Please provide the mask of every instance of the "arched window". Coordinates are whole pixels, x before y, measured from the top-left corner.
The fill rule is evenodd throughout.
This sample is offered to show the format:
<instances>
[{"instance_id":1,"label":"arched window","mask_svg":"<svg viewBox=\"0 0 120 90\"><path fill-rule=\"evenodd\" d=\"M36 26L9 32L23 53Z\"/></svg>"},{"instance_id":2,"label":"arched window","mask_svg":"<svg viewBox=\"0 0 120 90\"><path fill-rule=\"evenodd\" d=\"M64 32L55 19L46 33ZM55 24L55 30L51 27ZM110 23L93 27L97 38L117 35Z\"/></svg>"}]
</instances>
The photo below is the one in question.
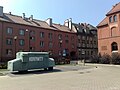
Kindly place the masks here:
<instances>
[{"instance_id":1,"label":"arched window","mask_svg":"<svg viewBox=\"0 0 120 90\"><path fill-rule=\"evenodd\" d=\"M114 22L118 21L117 20L117 15L114 15L113 18Z\"/></svg>"},{"instance_id":2,"label":"arched window","mask_svg":"<svg viewBox=\"0 0 120 90\"><path fill-rule=\"evenodd\" d=\"M109 17L109 21L111 24L112 20L112 16Z\"/></svg>"},{"instance_id":3,"label":"arched window","mask_svg":"<svg viewBox=\"0 0 120 90\"><path fill-rule=\"evenodd\" d=\"M118 31L116 27L112 27L111 30L111 36L117 36L118 35Z\"/></svg>"},{"instance_id":4,"label":"arched window","mask_svg":"<svg viewBox=\"0 0 120 90\"><path fill-rule=\"evenodd\" d=\"M112 51L118 51L118 46L116 42L113 42L111 45Z\"/></svg>"}]
</instances>

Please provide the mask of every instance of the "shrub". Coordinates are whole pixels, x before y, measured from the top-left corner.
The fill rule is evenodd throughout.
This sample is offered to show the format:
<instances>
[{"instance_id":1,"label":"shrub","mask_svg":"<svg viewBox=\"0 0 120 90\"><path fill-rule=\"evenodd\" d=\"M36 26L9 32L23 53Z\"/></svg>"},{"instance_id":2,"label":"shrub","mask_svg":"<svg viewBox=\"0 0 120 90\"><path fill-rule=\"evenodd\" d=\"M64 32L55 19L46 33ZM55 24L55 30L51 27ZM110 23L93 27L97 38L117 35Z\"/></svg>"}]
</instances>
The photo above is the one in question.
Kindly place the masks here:
<instances>
[{"instance_id":1,"label":"shrub","mask_svg":"<svg viewBox=\"0 0 120 90\"><path fill-rule=\"evenodd\" d=\"M112 53L111 57L112 61L111 60L112 64L120 64L120 54L118 53Z\"/></svg>"},{"instance_id":2,"label":"shrub","mask_svg":"<svg viewBox=\"0 0 120 90\"><path fill-rule=\"evenodd\" d=\"M96 55L92 55L91 58L91 62L94 63L99 63L100 62L101 54L100 53Z\"/></svg>"},{"instance_id":3,"label":"shrub","mask_svg":"<svg viewBox=\"0 0 120 90\"><path fill-rule=\"evenodd\" d=\"M109 64L111 60L111 56L107 54L104 54L100 59L100 63L105 64Z\"/></svg>"},{"instance_id":4,"label":"shrub","mask_svg":"<svg viewBox=\"0 0 120 90\"><path fill-rule=\"evenodd\" d=\"M5 63L0 63L0 69L7 69L7 64Z\"/></svg>"}]
</instances>

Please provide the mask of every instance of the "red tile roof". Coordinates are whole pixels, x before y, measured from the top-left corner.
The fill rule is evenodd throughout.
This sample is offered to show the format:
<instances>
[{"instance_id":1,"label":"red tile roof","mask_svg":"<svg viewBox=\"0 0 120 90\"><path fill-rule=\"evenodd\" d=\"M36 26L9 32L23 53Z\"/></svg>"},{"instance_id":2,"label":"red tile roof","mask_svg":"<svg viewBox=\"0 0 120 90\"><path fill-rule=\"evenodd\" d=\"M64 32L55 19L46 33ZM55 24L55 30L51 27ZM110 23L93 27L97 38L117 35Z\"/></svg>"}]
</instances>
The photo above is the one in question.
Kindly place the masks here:
<instances>
[{"instance_id":1,"label":"red tile roof","mask_svg":"<svg viewBox=\"0 0 120 90\"><path fill-rule=\"evenodd\" d=\"M107 17L106 17L96 26L98 27L103 26L108 24L107 19Z\"/></svg>"},{"instance_id":2,"label":"red tile roof","mask_svg":"<svg viewBox=\"0 0 120 90\"><path fill-rule=\"evenodd\" d=\"M54 29L55 28L59 30L58 31L70 32L75 33L75 31L70 29L66 26L58 24L53 24Z\"/></svg>"},{"instance_id":3,"label":"red tile roof","mask_svg":"<svg viewBox=\"0 0 120 90\"><path fill-rule=\"evenodd\" d=\"M120 12L120 2L114 6L113 7L106 15L106 16L116 13ZM96 26L98 27L106 25L108 25L108 18L106 17Z\"/></svg>"},{"instance_id":4,"label":"red tile roof","mask_svg":"<svg viewBox=\"0 0 120 90\"><path fill-rule=\"evenodd\" d=\"M31 26L44 28L58 31L68 32L75 33L73 30L71 30L67 27L63 25L57 24L51 24L54 26L50 26L44 21L39 20L35 19L31 20L33 21L29 20L29 18L24 19L20 16L10 14L4 13L4 16L2 17L0 17L0 21L3 21L13 23L22 24L23 25L27 25Z\"/></svg>"},{"instance_id":5,"label":"red tile roof","mask_svg":"<svg viewBox=\"0 0 120 90\"><path fill-rule=\"evenodd\" d=\"M114 6L113 7L110 11L106 14L107 16L115 13L120 12L120 2L118 3Z\"/></svg>"}]
</instances>

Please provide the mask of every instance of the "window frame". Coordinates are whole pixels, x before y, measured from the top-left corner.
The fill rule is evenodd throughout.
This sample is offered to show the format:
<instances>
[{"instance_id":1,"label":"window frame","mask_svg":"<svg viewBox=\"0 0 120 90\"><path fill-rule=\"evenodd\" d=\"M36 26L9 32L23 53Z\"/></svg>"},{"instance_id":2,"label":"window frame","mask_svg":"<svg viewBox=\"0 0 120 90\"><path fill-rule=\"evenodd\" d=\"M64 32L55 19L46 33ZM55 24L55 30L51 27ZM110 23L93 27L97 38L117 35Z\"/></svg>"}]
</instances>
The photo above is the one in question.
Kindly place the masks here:
<instances>
[{"instance_id":1,"label":"window frame","mask_svg":"<svg viewBox=\"0 0 120 90\"><path fill-rule=\"evenodd\" d=\"M24 46L25 44L25 40L23 39L19 39L19 44L20 46ZM21 44L21 42L22 42L22 43Z\"/></svg>"},{"instance_id":2,"label":"window frame","mask_svg":"<svg viewBox=\"0 0 120 90\"><path fill-rule=\"evenodd\" d=\"M44 32L40 32L40 38L44 38L45 35Z\"/></svg>"},{"instance_id":3,"label":"window frame","mask_svg":"<svg viewBox=\"0 0 120 90\"><path fill-rule=\"evenodd\" d=\"M111 51L113 52L114 51L118 51L118 44L115 42L114 41L111 45Z\"/></svg>"},{"instance_id":4,"label":"window frame","mask_svg":"<svg viewBox=\"0 0 120 90\"><path fill-rule=\"evenodd\" d=\"M112 16L109 17L109 22L112 23L113 21Z\"/></svg>"},{"instance_id":5,"label":"window frame","mask_svg":"<svg viewBox=\"0 0 120 90\"><path fill-rule=\"evenodd\" d=\"M44 41L40 41L40 46L42 49L45 45Z\"/></svg>"},{"instance_id":6,"label":"window frame","mask_svg":"<svg viewBox=\"0 0 120 90\"><path fill-rule=\"evenodd\" d=\"M53 44L50 40L49 45L48 47L50 48L53 48Z\"/></svg>"},{"instance_id":7,"label":"window frame","mask_svg":"<svg viewBox=\"0 0 120 90\"><path fill-rule=\"evenodd\" d=\"M12 45L13 43L13 39L11 38L7 38L6 41L7 46L8 45Z\"/></svg>"},{"instance_id":8,"label":"window frame","mask_svg":"<svg viewBox=\"0 0 120 90\"><path fill-rule=\"evenodd\" d=\"M12 35L13 33L13 28L11 27L7 27L6 34L8 35Z\"/></svg>"},{"instance_id":9,"label":"window frame","mask_svg":"<svg viewBox=\"0 0 120 90\"><path fill-rule=\"evenodd\" d=\"M114 15L113 17L113 21L116 22L117 22L117 15Z\"/></svg>"},{"instance_id":10,"label":"window frame","mask_svg":"<svg viewBox=\"0 0 120 90\"><path fill-rule=\"evenodd\" d=\"M13 50L12 49L6 49L6 55L12 56L11 55L13 54ZM10 52L8 51L10 50Z\"/></svg>"},{"instance_id":11,"label":"window frame","mask_svg":"<svg viewBox=\"0 0 120 90\"><path fill-rule=\"evenodd\" d=\"M62 38L62 34L58 34L58 39L61 40Z\"/></svg>"},{"instance_id":12,"label":"window frame","mask_svg":"<svg viewBox=\"0 0 120 90\"><path fill-rule=\"evenodd\" d=\"M25 34L25 30L24 29L20 29L19 31L19 35L22 36L26 35Z\"/></svg>"},{"instance_id":13,"label":"window frame","mask_svg":"<svg viewBox=\"0 0 120 90\"><path fill-rule=\"evenodd\" d=\"M53 38L53 33L48 33L48 37L51 41Z\"/></svg>"}]
</instances>

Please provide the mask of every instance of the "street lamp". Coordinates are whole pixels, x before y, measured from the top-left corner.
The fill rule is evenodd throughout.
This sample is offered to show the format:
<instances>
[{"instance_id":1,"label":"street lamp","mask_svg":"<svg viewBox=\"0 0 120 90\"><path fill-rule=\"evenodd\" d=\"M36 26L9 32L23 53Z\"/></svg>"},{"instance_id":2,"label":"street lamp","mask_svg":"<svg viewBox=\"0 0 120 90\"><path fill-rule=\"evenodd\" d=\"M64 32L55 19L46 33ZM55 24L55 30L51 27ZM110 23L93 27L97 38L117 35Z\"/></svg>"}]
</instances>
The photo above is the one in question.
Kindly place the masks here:
<instances>
[{"instance_id":1,"label":"street lamp","mask_svg":"<svg viewBox=\"0 0 120 90\"><path fill-rule=\"evenodd\" d=\"M16 55L16 44L17 36L14 36L15 44L15 57Z\"/></svg>"},{"instance_id":2,"label":"street lamp","mask_svg":"<svg viewBox=\"0 0 120 90\"><path fill-rule=\"evenodd\" d=\"M30 33L28 29L26 29L26 32L28 32L28 51L30 51Z\"/></svg>"}]
</instances>

